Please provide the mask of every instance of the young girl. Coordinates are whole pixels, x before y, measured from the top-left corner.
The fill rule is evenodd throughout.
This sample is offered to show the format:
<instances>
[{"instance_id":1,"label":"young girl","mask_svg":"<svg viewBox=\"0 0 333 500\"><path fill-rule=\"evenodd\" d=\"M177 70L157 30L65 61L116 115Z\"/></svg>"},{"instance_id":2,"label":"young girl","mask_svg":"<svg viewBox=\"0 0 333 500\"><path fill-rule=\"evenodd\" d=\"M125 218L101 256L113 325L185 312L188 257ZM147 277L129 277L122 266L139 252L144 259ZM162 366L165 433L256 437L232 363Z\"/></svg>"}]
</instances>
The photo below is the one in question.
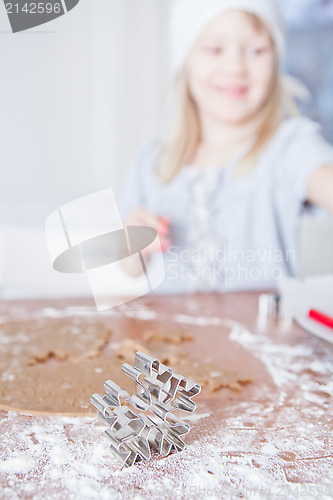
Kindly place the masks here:
<instances>
[{"instance_id":1,"label":"young girl","mask_svg":"<svg viewBox=\"0 0 333 500\"><path fill-rule=\"evenodd\" d=\"M333 148L320 135L317 124L299 114L280 68L285 42L284 27L277 0L175 0L171 29L171 50L175 76L175 101L174 120L168 134L161 140L155 140L141 151L124 185L120 206L126 225L151 226L157 230L164 255L166 278L156 291L182 293L192 291L214 291L275 288L277 280L284 274L293 276L297 272L298 230L301 213L310 204L319 205L333 212ZM151 251L149 266L154 268L156 254L160 249L158 244ZM130 274L136 274L136 269L130 269Z\"/></svg>"}]
</instances>

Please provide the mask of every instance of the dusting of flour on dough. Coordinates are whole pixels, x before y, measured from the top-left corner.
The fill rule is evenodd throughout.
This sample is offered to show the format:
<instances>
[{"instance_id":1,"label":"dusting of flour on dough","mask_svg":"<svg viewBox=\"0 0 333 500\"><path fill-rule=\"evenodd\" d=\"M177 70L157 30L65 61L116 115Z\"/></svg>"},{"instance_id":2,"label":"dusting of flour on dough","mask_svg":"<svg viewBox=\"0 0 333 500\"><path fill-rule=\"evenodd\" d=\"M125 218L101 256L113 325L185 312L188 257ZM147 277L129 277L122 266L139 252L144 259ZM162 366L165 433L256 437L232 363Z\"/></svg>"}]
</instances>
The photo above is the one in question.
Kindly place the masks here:
<instances>
[{"instance_id":1,"label":"dusting of flour on dough","mask_svg":"<svg viewBox=\"0 0 333 500\"><path fill-rule=\"evenodd\" d=\"M104 426L94 417L29 417L12 412L0 414L1 437L0 446L0 481L1 493L6 500L25 498L58 500L83 498L89 500L148 499L244 498L265 499L310 498L331 499L333 495L333 360L328 354L317 349L315 342L290 346L280 340L278 344L267 337L253 334L242 326L213 317L178 315L173 320L183 324L209 326L229 325L233 327L229 339L239 344L264 363L276 383L278 397L270 400L260 397L260 383L258 397L220 408L198 407L197 413L190 417L191 431L185 438L187 445L184 451L164 458L154 456L150 462L125 469L111 454L103 434ZM141 316L140 309L128 309L121 314Z\"/></svg>"},{"instance_id":2,"label":"dusting of flour on dough","mask_svg":"<svg viewBox=\"0 0 333 500\"><path fill-rule=\"evenodd\" d=\"M244 329L238 328L231 332L232 338L266 361L267 365L274 360L271 372L279 386L279 397L276 402L261 400L244 401L224 410L223 417L205 410L193 415L191 433L184 437L188 445L184 451L164 458L155 457L147 464L139 464L125 470L109 451L107 441L103 436L103 427L96 418L86 417L36 417L32 418L10 412L3 415L2 426L0 477L6 477L2 491L7 500L32 496L36 500L43 500L52 493L52 498L118 499L129 498L154 498L158 499L185 498L295 498L295 492L314 492L317 498L332 499L333 469L332 375L333 371L332 360L324 353L314 355L311 347L299 345L293 347L282 344L275 344L269 339L259 338Z\"/></svg>"}]
</instances>

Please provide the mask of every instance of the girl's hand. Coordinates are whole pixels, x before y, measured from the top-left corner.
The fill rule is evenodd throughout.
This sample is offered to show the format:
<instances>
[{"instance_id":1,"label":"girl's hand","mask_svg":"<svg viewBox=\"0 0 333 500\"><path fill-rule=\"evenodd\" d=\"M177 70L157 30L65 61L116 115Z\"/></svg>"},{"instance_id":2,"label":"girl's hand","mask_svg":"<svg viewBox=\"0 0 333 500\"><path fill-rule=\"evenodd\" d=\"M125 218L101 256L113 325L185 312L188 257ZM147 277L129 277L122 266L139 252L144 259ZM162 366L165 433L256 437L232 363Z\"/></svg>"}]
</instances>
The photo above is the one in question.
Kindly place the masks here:
<instances>
[{"instance_id":1,"label":"girl's hand","mask_svg":"<svg viewBox=\"0 0 333 500\"><path fill-rule=\"evenodd\" d=\"M168 237L169 230L170 224L170 220L166 217L156 215L152 213L144 207L137 207L124 218L123 221L125 226L137 225L140 226L146 226L154 228L158 234L162 250L164 251L172 244ZM155 252L159 251L160 247L157 241L156 243L152 244L149 249L143 249L142 252L145 255L149 255Z\"/></svg>"}]
</instances>

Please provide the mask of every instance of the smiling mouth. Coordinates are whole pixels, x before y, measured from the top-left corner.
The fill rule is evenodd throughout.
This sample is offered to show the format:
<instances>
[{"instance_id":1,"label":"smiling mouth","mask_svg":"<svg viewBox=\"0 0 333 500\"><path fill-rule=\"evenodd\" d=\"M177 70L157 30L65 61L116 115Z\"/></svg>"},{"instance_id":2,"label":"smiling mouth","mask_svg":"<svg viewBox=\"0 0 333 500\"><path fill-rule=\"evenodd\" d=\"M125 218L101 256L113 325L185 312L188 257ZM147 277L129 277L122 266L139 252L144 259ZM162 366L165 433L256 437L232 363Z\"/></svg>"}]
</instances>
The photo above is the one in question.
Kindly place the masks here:
<instances>
[{"instance_id":1,"label":"smiling mouth","mask_svg":"<svg viewBox=\"0 0 333 500\"><path fill-rule=\"evenodd\" d=\"M226 86L219 86L215 87L215 89L218 93L226 96L232 98L240 98L244 97L247 93L248 91L248 87L246 86L241 86L230 85Z\"/></svg>"}]
</instances>

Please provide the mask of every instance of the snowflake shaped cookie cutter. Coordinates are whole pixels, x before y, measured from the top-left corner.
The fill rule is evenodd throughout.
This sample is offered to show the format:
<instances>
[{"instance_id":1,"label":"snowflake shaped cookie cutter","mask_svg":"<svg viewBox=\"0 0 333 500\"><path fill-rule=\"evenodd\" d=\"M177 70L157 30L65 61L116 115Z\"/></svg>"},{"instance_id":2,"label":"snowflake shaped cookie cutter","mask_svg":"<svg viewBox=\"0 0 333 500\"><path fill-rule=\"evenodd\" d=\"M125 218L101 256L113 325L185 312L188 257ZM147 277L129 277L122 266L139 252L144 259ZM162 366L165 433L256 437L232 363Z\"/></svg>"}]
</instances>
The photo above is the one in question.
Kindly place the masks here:
<instances>
[{"instance_id":1,"label":"snowflake shaped cookie cutter","mask_svg":"<svg viewBox=\"0 0 333 500\"><path fill-rule=\"evenodd\" d=\"M91 402L98 411L99 418L108 425L105 435L110 442L110 448L114 455L127 467L139 461L149 461L153 449L163 456L167 456L172 450L183 451L185 444L181 437L189 432L190 426L174 415L172 411L179 410L192 413L196 410L196 404L191 399L201 391L200 385L176 373L157 359L139 351L135 355L135 362L134 367L126 363L122 365L122 370L136 383L136 392L131 396L111 380L106 381L104 385L105 395L95 394L91 396Z\"/></svg>"}]
</instances>

